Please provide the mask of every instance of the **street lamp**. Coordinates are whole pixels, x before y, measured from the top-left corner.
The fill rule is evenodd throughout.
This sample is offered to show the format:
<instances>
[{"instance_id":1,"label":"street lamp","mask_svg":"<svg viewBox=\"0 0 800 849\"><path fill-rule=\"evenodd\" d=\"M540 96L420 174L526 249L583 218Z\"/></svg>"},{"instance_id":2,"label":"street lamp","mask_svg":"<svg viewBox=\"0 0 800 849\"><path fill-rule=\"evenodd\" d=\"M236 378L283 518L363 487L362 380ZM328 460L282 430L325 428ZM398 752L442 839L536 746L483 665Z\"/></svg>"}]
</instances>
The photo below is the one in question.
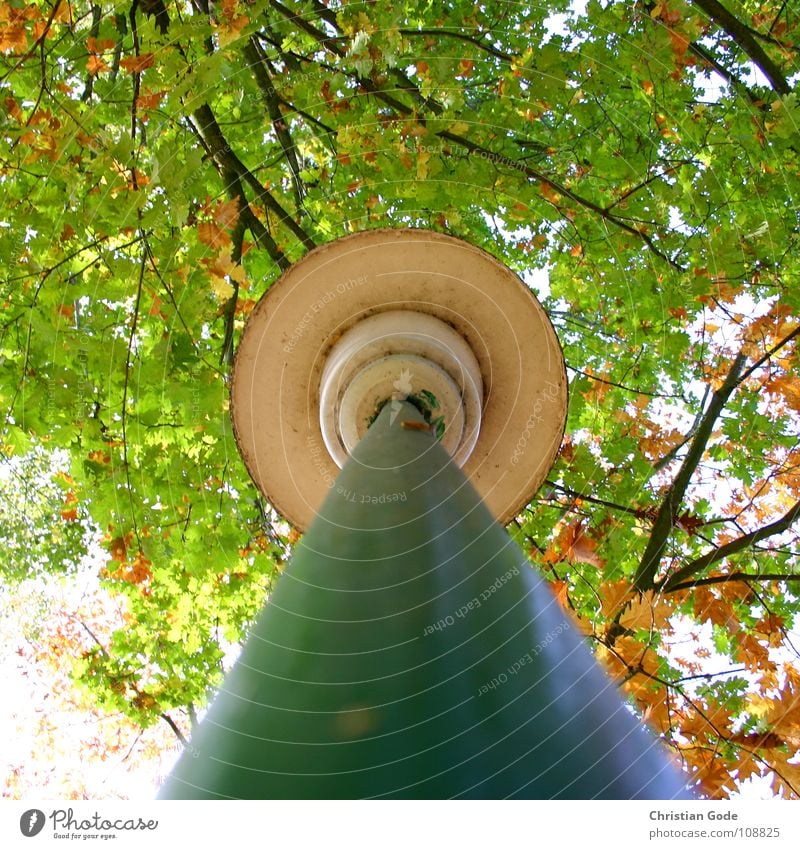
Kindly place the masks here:
<instances>
[{"instance_id":1,"label":"street lamp","mask_svg":"<svg viewBox=\"0 0 800 849\"><path fill-rule=\"evenodd\" d=\"M499 261L463 241L423 230L373 230L349 236L312 251L283 275L253 311L237 351L232 392L232 412L237 442L252 479L272 505L304 534L232 671L159 795L164 798L689 798L682 776L596 663L547 585L501 526L523 511L541 485L558 451L566 418L567 386L562 352L549 320L529 289Z\"/></svg>"}]
</instances>

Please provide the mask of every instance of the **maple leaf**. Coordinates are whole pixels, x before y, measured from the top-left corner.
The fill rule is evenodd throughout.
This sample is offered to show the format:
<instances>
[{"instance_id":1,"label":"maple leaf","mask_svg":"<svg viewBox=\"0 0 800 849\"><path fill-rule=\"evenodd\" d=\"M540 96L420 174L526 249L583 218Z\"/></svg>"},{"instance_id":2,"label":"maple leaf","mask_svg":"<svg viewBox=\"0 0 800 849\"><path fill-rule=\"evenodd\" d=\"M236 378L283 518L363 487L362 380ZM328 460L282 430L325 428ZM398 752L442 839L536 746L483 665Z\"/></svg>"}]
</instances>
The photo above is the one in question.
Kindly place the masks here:
<instances>
[{"instance_id":1,"label":"maple leaf","mask_svg":"<svg viewBox=\"0 0 800 849\"><path fill-rule=\"evenodd\" d=\"M224 302L228 301L235 292L234 286L219 276L213 276L211 282L212 290L219 301Z\"/></svg>"},{"instance_id":2,"label":"maple leaf","mask_svg":"<svg viewBox=\"0 0 800 849\"><path fill-rule=\"evenodd\" d=\"M554 563L563 560L588 563L602 569L605 565L605 561L596 554L598 543L590 538L584 530L583 523L579 521L563 526L557 538L550 543L543 557L545 563Z\"/></svg>"},{"instance_id":3,"label":"maple leaf","mask_svg":"<svg viewBox=\"0 0 800 849\"><path fill-rule=\"evenodd\" d=\"M155 54L151 53L146 53L141 55L122 58L119 63L122 68L130 73L140 73L146 69L152 67L155 59Z\"/></svg>"},{"instance_id":4,"label":"maple leaf","mask_svg":"<svg viewBox=\"0 0 800 849\"><path fill-rule=\"evenodd\" d=\"M466 78L471 76L473 72L474 66L474 61L467 59L460 60L458 72L456 76Z\"/></svg>"},{"instance_id":5,"label":"maple leaf","mask_svg":"<svg viewBox=\"0 0 800 849\"><path fill-rule=\"evenodd\" d=\"M694 591L694 608L695 616L702 621L707 620L722 627L736 629L738 625L738 618L733 608L728 602L718 598L712 590L707 587L696 587Z\"/></svg>"},{"instance_id":6,"label":"maple leaf","mask_svg":"<svg viewBox=\"0 0 800 849\"><path fill-rule=\"evenodd\" d=\"M103 59L96 55L92 54L87 58L87 70L90 75L97 75L104 72L111 71L110 67Z\"/></svg>"},{"instance_id":7,"label":"maple leaf","mask_svg":"<svg viewBox=\"0 0 800 849\"><path fill-rule=\"evenodd\" d=\"M214 222L208 221L198 223L197 227L198 237L201 242L213 248L222 248L231 245L231 237L224 229Z\"/></svg>"},{"instance_id":8,"label":"maple leaf","mask_svg":"<svg viewBox=\"0 0 800 849\"><path fill-rule=\"evenodd\" d=\"M214 219L219 226L226 229L232 228L238 220L240 213L240 201L237 197L233 199L219 204L214 212Z\"/></svg>"},{"instance_id":9,"label":"maple leaf","mask_svg":"<svg viewBox=\"0 0 800 849\"><path fill-rule=\"evenodd\" d=\"M87 40L87 48L90 53L102 53L114 49L116 45L115 39L100 39L90 36Z\"/></svg>"},{"instance_id":10,"label":"maple leaf","mask_svg":"<svg viewBox=\"0 0 800 849\"><path fill-rule=\"evenodd\" d=\"M148 109L152 110L157 109L161 101L167 93L166 91L160 91L148 94L140 94L137 98L136 104L138 109Z\"/></svg>"},{"instance_id":11,"label":"maple leaf","mask_svg":"<svg viewBox=\"0 0 800 849\"><path fill-rule=\"evenodd\" d=\"M610 619L614 616L624 600L632 596L631 584L629 580L623 579L612 582L605 582L601 583L598 591L601 601L601 609L603 614L606 618Z\"/></svg>"},{"instance_id":12,"label":"maple leaf","mask_svg":"<svg viewBox=\"0 0 800 849\"><path fill-rule=\"evenodd\" d=\"M125 538L121 537L118 537L110 541L109 546L109 550L113 559L123 563L127 559L127 542Z\"/></svg>"},{"instance_id":13,"label":"maple leaf","mask_svg":"<svg viewBox=\"0 0 800 849\"><path fill-rule=\"evenodd\" d=\"M64 503L64 509L61 510L61 517L66 521L78 521L78 514L77 507L71 506L77 504L78 499L73 490L69 490L66 495Z\"/></svg>"},{"instance_id":14,"label":"maple leaf","mask_svg":"<svg viewBox=\"0 0 800 849\"><path fill-rule=\"evenodd\" d=\"M789 374L775 377L768 381L765 385L766 390L778 396L791 408L796 411L800 412L800 378L794 375Z\"/></svg>"},{"instance_id":15,"label":"maple leaf","mask_svg":"<svg viewBox=\"0 0 800 849\"><path fill-rule=\"evenodd\" d=\"M638 597L634 597L624 609L618 623L623 627L630 629L643 629L649 631L657 631L663 633L671 633L670 619L675 612L675 606L672 599L650 591Z\"/></svg>"},{"instance_id":16,"label":"maple leaf","mask_svg":"<svg viewBox=\"0 0 800 849\"><path fill-rule=\"evenodd\" d=\"M676 518L675 524L682 529L692 536L696 533L698 528L702 527L706 524L705 520L691 514L691 513L687 511Z\"/></svg>"},{"instance_id":17,"label":"maple leaf","mask_svg":"<svg viewBox=\"0 0 800 849\"><path fill-rule=\"evenodd\" d=\"M12 51L23 52L27 45L27 32L24 23L20 21L5 27L0 28L0 52L7 52Z\"/></svg>"}]
</instances>

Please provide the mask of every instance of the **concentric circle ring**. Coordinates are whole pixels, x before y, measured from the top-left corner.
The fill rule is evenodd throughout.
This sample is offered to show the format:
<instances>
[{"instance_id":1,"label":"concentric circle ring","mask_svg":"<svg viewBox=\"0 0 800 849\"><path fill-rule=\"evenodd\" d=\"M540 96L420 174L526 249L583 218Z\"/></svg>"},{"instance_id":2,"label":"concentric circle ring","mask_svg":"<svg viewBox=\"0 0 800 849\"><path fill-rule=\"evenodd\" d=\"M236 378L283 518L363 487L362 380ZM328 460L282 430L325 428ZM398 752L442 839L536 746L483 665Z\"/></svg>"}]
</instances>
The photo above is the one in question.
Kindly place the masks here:
<instances>
[{"instance_id":1,"label":"concentric circle ring","mask_svg":"<svg viewBox=\"0 0 800 849\"><path fill-rule=\"evenodd\" d=\"M430 393L439 405L430 413L443 418L445 428L442 444L459 466L463 466L478 440L483 402L483 387L479 363L466 341L449 325L431 315L411 310L390 310L365 318L343 334L330 350L323 370L320 387L320 428L329 453L340 468L365 433L369 422L381 402L419 396L424 390Z\"/></svg>"}]
</instances>

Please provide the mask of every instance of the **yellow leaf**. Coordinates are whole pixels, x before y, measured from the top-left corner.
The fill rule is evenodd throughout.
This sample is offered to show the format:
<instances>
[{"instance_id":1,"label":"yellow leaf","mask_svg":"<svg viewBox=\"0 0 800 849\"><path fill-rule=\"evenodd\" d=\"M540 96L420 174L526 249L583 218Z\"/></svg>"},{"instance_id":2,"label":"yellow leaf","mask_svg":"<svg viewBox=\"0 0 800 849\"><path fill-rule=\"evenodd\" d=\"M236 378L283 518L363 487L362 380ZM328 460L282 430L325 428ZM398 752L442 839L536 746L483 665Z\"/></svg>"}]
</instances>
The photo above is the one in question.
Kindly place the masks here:
<instances>
[{"instance_id":1,"label":"yellow leaf","mask_svg":"<svg viewBox=\"0 0 800 849\"><path fill-rule=\"evenodd\" d=\"M212 290L220 302L224 302L230 299L234 292L234 287L223 278L214 275L211 279Z\"/></svg>"},{"instance_id":2,"label":"yellow leaf","mask_svg":"<svg viewBox=\"0 0 800 849\"><path fill-rule=\"evenodd\" d=\"M758 718L764 718L771 712L775 704L774 700L765 698L757 694L753 693L747 697L747 708L749 713Z\"/></svg>"},{"instance_id":3,"label":"yellow leaf","mask_svg":"<svg viewBox=\"0 0 800 849\"><path fill-rule=\"evenodd\" d=\"M428 162L430 158L430 153L426 150L420 150L417 157L416 178L421 181L426 179L428 175Z\"/></svg>"},{"instance_id":4,"label":"yellow leaf","mask_svg":"<svg viewBox=\"0 0 800 849\"><path fill-rule=\"evenodd\" d=\"M674 611L672 602L650 591L639 598L634 598L625 609L620 619L620 625L626 628L633 629L641 628L650 631L669 631L669 620Z\"/></svg>"}]
</instances>

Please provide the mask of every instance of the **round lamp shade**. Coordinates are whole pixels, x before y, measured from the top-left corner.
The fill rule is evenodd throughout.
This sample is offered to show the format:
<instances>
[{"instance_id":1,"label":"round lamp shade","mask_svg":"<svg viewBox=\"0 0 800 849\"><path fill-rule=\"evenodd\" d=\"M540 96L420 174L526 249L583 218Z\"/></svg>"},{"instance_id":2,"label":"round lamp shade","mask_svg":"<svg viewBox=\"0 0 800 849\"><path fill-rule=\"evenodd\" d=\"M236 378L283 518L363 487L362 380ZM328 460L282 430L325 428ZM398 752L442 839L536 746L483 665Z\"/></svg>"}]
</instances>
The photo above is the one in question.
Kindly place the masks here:
<instances>
[{"instance_id":1,"label":"round lamp shade","mask_svg":"<svg viewBox=\"0 0 800 849\"><path fill-rule=\"evenodd\" d=\"M312 250L277 279L251 313L236 354L231 394L231 408L237 444L253 481L276 510L302 532L309 526L348 455L382 405L404 399L419 402L432 422L441 424L443 446L464 471L498 521L505 525L530 501L548 473L560 445L566 419L567 383L562 351L550 321L534 295L515 274L490 255L460 239L420 229L384 229L359 232Z\"/></svg>"}]
</instances>

